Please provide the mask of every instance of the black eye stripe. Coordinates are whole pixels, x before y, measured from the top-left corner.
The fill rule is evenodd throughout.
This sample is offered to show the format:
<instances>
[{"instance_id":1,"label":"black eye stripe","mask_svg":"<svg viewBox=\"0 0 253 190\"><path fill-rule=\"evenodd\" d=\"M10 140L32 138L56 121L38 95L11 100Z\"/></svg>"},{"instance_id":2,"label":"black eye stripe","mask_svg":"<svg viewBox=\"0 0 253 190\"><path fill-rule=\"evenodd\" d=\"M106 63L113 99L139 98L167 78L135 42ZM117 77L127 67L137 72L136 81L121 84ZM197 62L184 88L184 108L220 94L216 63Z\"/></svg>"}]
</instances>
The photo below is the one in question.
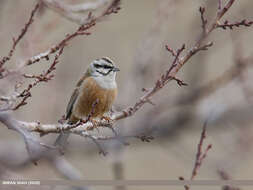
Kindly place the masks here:
<instances>
[{"instance_id":1,"label":"black eye stripe","mask_svg":"<svg viewBox=\"0 0 253 190\"><path fill-rule=\"evenodd\" d=\"M114 69L113 68L112 66L104 65L94 64L95 67L98 68L110 69Z\"/></svg>"},{"instance_id":2,"label":"black eye stripe","mask_svg":"<svg viewBox=\"0 0 253 190\"><path fill-rule=\"evenodd\" d=\"M112 66L104 65L103 64L103 68L108 69L112 69L113 67Z\"/></svg>"}]
</instances>

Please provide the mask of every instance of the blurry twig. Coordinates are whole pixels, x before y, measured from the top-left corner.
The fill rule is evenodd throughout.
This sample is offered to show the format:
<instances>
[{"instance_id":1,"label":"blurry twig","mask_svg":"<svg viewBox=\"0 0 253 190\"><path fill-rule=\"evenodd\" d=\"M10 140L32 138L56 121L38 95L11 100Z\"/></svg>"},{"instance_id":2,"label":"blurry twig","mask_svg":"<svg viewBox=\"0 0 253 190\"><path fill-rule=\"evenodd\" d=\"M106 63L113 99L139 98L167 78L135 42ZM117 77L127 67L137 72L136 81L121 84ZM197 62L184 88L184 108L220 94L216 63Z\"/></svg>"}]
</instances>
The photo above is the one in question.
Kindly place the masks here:
<instances>
[{"instance_id":1,"label":"blurry twig","mask_svg":"<svg viewBox=\"0 0 253 190\"><path fill-rule=\"evenodd\" d=\"M22 145L14 141L13 143L13 141L2 144L4 146L1 146L0 151L0 168L3 164L5 168L5 169L9 169L14 172L28 168L31 166L31 161L29 157L25 154L23 154L22 149ZM79 170L73 166L72 165L65 157L55 153L55 151L44 151L40 153L42 154L36 155L38 156L36 160L40 159L44 161L48 162L50 168L54 170L61 176L67 179L72 180L80 180L85 179L83 175L86 171L79 172ZM77 190L86 190L91 189L83 186L81 187L74 186L76 187L74 187L70 189ZM14 176L13 175L8 177L8 179L12 178ZM41 169L39 168L35 168L39 170ZM0 171L1 174L3 172L1 171Z\"/></svg>"},{"instance_id":2,"label":"blurry twig","mask_svg":"<svg viewBox=\"0 0 253 190\"><path fill-rule=\"evenodd\" d=\"M69 5L60 0L42 0L42 1L45 5L58 13L64 17L69 20L77 23L81 25L86 24L89 19L82 13L89 13L89 11L95 10L107 4L113 0L97 0L93 2L87 2L79 4L73 5L69 4Z\"/></svg>"},{"instance_id":3,"label":"blurry twig","mask_svg":"<svg viewBox=\"0 0 253 190\"><path fill-rule=\"evenodd\" d=\"M112 167L114 175L114 179L117 180L123 180L124 178L124 166L122 162L123 161L114 161ZM124 186L115 186L115 190L126 190L126 187Z\"/></svg>"},{"instance_id":4,"label":"blurry twig","mask_svg":"<svg viewBox=\"0 0 253 190\"><path fill-rule=\"evenodd\" d=\"M184 185L185 190L190 190L190 187L188 185ZM186 180L183 178L185 177L180 176L178 179L182 181Z\"/></svg>"},{"instance_id":5,"label":"blurry twig","mask_svg":"<svg viewBox=\"0 0 253 190\"><path fill-rule=\"evenodd\" d=\"M228 172L227 174L224 170L218 170L217 172L222 180L230 180L231 179L229 175L228 176ZM240 188L238 187L234 187L227 185L225 186L224 187L223 185L222 190L240 190Z\"/></svg>"}]
</instances>

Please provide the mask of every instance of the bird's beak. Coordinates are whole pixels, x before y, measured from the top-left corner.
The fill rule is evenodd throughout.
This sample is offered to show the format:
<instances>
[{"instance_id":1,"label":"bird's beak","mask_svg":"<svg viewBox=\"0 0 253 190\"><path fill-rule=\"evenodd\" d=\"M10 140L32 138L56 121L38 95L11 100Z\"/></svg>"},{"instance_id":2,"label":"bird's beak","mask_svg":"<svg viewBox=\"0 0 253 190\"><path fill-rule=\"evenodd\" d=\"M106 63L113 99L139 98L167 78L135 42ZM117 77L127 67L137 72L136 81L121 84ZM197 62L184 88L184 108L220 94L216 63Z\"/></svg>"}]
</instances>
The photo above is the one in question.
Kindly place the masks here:
<instances>
[{"instance_id":1,"label":"bird's beak","mask_svg":"<svg viewBox=\"0 0 253 190\"><path fill-rule=\"evenodd\" d=\"M116 72L120 71L120 69L116 67L115 68L114 66L113 71Z\"/></svg>"}]
</instances>

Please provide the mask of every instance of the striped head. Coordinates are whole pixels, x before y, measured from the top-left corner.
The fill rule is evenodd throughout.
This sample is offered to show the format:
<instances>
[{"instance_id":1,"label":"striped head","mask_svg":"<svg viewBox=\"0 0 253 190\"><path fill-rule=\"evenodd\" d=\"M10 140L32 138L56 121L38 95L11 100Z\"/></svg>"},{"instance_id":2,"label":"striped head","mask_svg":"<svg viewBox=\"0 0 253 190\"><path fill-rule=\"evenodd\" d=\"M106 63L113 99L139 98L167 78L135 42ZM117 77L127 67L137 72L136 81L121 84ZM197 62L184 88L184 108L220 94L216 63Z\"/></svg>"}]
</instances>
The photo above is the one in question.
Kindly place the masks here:
<instances>
[{"instance_id":1,"label":"striped head","mask_svg":"<svg viewBox=\"0 0 253 190\"><path fill-rule=\"evenodd\" d=\"M102 57L104 58L97 59L92 62L89 66L87 73L96 80L101 87L109 89L116 88L116 81L115 83L116 72L120 70L118 68L114 66L113 61L107 57Z\"/></svg>"}]
</instances>

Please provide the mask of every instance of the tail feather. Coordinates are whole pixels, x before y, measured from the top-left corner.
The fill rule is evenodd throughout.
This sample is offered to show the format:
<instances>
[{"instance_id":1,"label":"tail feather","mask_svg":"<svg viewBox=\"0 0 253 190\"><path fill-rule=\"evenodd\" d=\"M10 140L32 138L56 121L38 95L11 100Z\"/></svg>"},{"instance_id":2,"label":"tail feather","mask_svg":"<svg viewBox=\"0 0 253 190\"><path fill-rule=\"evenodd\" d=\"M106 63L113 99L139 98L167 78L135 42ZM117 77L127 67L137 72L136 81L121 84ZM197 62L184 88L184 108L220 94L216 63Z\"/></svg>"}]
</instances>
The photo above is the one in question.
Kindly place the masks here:
<instances>
[{"instance_id":1,"label":"tail feather","mask_svg":"<svg viewBox=\"0 0 253 190\"><path fill-rule=\"evenodd\" d=\"M56 146L60 148L60 152L63 154L64 153L64 149L67 144L67 140L70 134L71 133L61 133L57 138L54 144Z\"/></svg>"}]
</instances>

